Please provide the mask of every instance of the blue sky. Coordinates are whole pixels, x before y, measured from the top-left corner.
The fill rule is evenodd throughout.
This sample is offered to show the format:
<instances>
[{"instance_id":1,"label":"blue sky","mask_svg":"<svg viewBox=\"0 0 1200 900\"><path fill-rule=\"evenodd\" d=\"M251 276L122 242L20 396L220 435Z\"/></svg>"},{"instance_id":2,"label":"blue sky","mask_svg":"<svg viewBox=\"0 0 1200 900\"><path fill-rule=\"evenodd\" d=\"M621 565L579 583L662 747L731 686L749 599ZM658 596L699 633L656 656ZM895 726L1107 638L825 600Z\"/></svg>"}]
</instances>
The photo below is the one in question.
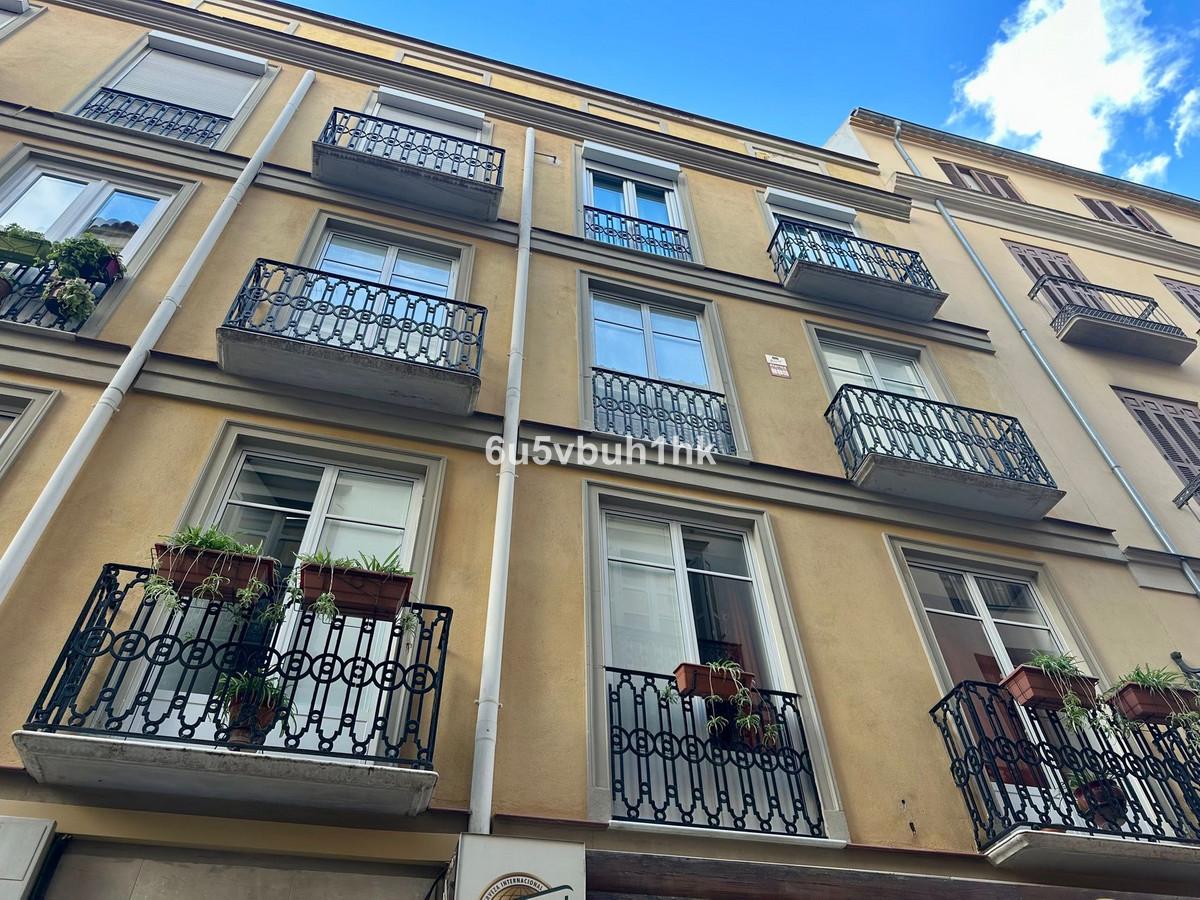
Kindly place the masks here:
<instances>
[{"instance_id":1,"label":"blue sky","mask_svg":"<svg viewBox=\"0 0 1200 900\"><path fill-rule=\"evenodd\" d=\"M452 3L397 3L380 0L306 0L311 8L533 69L811 143L822 143L854 106L861 106L1192 196L1200 196L1200 0L907 0L862 0L677 4L610 0L603 4L458 0Z\"/></svg>"}]
</instances>

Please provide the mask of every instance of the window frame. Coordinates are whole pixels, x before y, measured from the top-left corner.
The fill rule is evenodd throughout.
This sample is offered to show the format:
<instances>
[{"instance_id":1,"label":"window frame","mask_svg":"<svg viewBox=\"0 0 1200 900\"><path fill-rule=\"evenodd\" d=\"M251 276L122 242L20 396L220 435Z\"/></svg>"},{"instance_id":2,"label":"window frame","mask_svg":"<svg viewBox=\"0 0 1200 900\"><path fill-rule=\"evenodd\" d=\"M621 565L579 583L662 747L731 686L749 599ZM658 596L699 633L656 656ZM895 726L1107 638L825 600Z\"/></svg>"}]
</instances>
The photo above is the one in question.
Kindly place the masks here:
<instances>
[{"instance_id":1,"label":"window frame","mask_svg":"<svg viewBox=\"0 0 1200 900\"><path fill-rule=\"evenodd\" d=\"M3 10L12 14L7 21L0 23L0 41L4 40L14 32L18 30L46 11L46 6L36 6L28 3L23 0L18 0L12 5L24 8L16 9L11 9L8 4L0 6Z\"/></svg>"},{"instance_id":2,"label":"window frame","mask_svg":"<svg viewBox=\"0 0 1200 900\"><path fill-rule=\"evenodd\" d=\"M594 201L594 177L596 173L623 180L622 191L623 203L628 210L631 199L633 203L632 208L636 209L636 188L638 184L665 190L665 199L670 227L690 232L684 220L682 208L679 200L677 182L620 168L587 159L585 173L585 205L599 209ZM621 215L641 220L642 217L623 211Z\"/></svg>"},{"instance_id":3,"label":"window frame","mask_svg":"<svg viewBox=\"0 0 1200 900\"><path fill-rule=\"evenodd\" d=\"M1011 177L1004 173L994 172L969 164L946 160L935 157L935 162L948 182L957 187L944 167L949 166L953 168L959 177L964 183L963 189L982 194L997 199L1013 202L1026 203L1021 193L1016 187ZM976 175L983 175L1001 181L1006 184L1014 196L1008 197L984 188Z\"/></svg>"},{"instance_id":4,"label":"window frame","mask_svg":"<svg viewBox=\"0 0 1200 900\"><path fill-rule=\"evenodd\" d=\"M435 253L422 247L414 246L405 242L395 241L387 242L367 235L363 235L347 229L327 228L323 233L315 251L306 264L310 268L319 269L319 263L326 256L330 244L335 237L340 236L377 244L386 248L380 279L393 274L400 251L404 250L446 260L450 263L445 294L446 299L454 299L457 288L457 281L460 263L458 256L447 253ZM382 280L377 283L402 292L408 292L407 288L395 287L387 284L387 280ZM428 296L439 296L423 291L413 291Z\"/></svg>"},{"instance_id":5,"label":"window frame","mask_svg":"<svg viewBox=\"0 0 1200 900\"><path fill-rule=\"evenodd\" d=\"M40 388L12 382L0 382L0 410L13 416L11 423L0 432L0 480L4 477L59 395L60 390Z\"/></svg>"},{"instance_id":6,"label":"window frame","mask_svg":"<svg viewBox=\"0 0 1200 900\"><path fill-rule=\"evenodd\" d=\"M829 400L833 399L838 389L827 366L822 347L824 341L861 351L876 352L913 360L931 401L952 404L957 404L948 382L938 366L932 350L926 345L912 344L839 329L815 322L806 322L806 329L815 363Z\"/></svg>"},{"instance_id":7,"label":"window frame","mask_svg":"<svg viewBox=\"0 0 1200 900\"><path fill-rule=\"evenodd\" d=\"M711 347L712 341L704 326L702 312L620 295L614 292L592 290L589 302L592 367L599 367L596 361L595 328L595 304L597 299L637 306L641 314L643 345L646 355L648 373L644 376L630 372L622 372L635 377L644 377L652 380L685 388L697 388L724 395L724 390L716 358ZM704 384L696 384L663 377L657 371L657 361L654 350L652 314L655 310L676 315L688 315L696 321L708 381ZM714 385L714 373L717 377Z\"/></svg>"}]
</instances>

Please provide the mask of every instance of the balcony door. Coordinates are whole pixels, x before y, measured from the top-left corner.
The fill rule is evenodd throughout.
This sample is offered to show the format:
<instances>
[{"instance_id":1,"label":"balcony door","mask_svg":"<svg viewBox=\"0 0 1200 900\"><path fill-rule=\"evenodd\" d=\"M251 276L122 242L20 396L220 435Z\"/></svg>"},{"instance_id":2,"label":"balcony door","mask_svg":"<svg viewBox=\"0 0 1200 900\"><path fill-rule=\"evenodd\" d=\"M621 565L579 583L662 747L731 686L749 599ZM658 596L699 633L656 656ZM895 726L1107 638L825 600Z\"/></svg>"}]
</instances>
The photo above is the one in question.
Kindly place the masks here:
<instances>
[{"instance_id":1,"label":"balcony door","mask_svg":"<svg viewBox=\"0 0 1200 900\"><path fill-rule=\"evenodd\" d=\"M1068 279L1086 284L1089 280L1067 254L1042 248L1008 242L1007 246L1023 270L1035 283L1041 276L1050 276ZM1080 306L1108 310L1109 306L1101 293L1075 284L1054 283L1046 285L1041 293L1048 299L1055 313L1069 306Z\"/></svg>"},{"instance_id":2,"label":"balcony door","mask_svg":"<svg viewBox=\"0 0 1200 900\"><path fill-rule=\"evenodd\" d=\"M674 187L646 179L637 179L616 170L589 168L587 172L587 204L600 212L595 214L595 231L589 236L598 241L673 256L678 240L670 229L682 227L682 217Z\"/></svg>"},{"instance_id":3,"label":"balcony door","mask_svg":"<svg viewBox=\"0 0 1200 900\"><path fill-rule=\"evenodd\" d=\"M466 124L432 114L433 106L420 110L395 105L387 102L390 95L379 99L370 114L400 126L367 122L362 123L366 134L351 145L353 149L384 156L392 160L466 178L477 177L487 151L479 149L483 131L478 125Z\"/></svg>"},{"instance_id":4,"label":"balcony door","mask_svg":"<svg viewBox=\"0 0 1200 900\"><path fill-rule=\"evenodd\" d=\"M790 230L788 240L792 248L792 253L796 259L840 269L846 271L872 274L855 253L855 234L850 223L833 220L823 220L810 216L800 217L774 213L776 224L785 224Z\"/></svg>"}]
</instances>

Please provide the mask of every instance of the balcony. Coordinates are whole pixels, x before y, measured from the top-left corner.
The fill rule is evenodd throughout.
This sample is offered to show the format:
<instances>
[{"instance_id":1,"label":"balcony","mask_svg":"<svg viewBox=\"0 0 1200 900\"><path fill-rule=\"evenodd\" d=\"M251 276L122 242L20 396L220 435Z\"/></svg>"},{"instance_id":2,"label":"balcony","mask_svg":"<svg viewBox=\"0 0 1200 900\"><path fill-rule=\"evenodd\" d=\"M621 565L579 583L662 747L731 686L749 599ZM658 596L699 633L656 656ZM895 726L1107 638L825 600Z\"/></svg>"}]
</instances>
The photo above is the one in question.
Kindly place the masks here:
<instances>
[{"instance_id":1,"label":"balcony","mask_svg":"<svg viewBox=\"0 0 1200 900\"><path fill-rule=\"evenodd\" d=\"M797 695L756 689L760 719L778 726L776 737L747 740L709 726L710 711L704 697L676 693L674 676L607 668L607 696L609 743L614 821L683 826L754 834L822 838L827 836Z\"/></svg>"},{"instance_id":2,"label":"balcony","mask_svg":"<svg viewBox=\"0 0 1200 900\"><path fill-rule=\"evenodd\" d=\"M593 427L598 432L627 436L640 440L700 448L709 447L715 452L731 456L737 453L727 402L723 395L707 390L600 368L592 368L593 405Z\"/></svg>"},{"instance_id":3,"label":"balcony","mask_svg":"<svg viewBox=\"0 0 1200 900\"><path fill-rule=\"evenodd\" d=\"M0 260L0 279L11 287L10 292L0 299L0 321L50 328L70 333L78 332L87 319L53 311L42 299L44 289L55 273L54 265L23 264ZM92 283L92 293L98 305L112 285L103 280Z\"/></svg>"},{"instance_id":4,"label":"balcony","mask_svg":"<svg viewBox=\"0 0 1200 900\"><path fill-rule=\"evenodd\" d=\"M948 296L940 290L918 252L857 237L850 233L794 221L782 221L777 228L767 249L776 274L784 288L819 301L864 308L898 318L916 321L930 321Z\"/></svg>"},{"instance_id":5,"label":"balcony","mask_svg":"<svg viewBox=\"0 0 1200 900\"><path fill-rule=\"evenodd\" d=\"M253 266L217 334L220 367L235 374L462 415L473 413L479 389L486 309L476 305L418 293L261 258Z\"/></svg>"},{"instance_id":6,"label":"balcony","mask_svg":"<svg viewBox=\"0 0 1200 900\"><path fill-rule=\"evenodd\" d=\"M164 609L145 590L151 569L109 564L104 567L25 724L13 737L28 772L41 783L141 793L181 795L238 802L240 811L252 814L257 803L414 815L427 808L437 778L433 757L451 617L449 608L410 603L412 616L396 621L345 615L324 622L309 608L291 611L278 623L236 611L236 603L185 598L179 610ZM271 718L234 711L228 680L244 673L273 682L289 709Z\"/></svg>"},{"instance_id":7,"label":"balcony","mask_svg":"<svg viewBox=\"0 0 1200 900\"><path fill-rule=\"evenodd\" d=\"M862 489L1024 519L1041 519L1063 496L1016 418L915 397L845 384L837 392L825 413L848 478Z\"/></svg>"},{"instance_id":8,"label":"balcony","mask_svg":"<svg viewBox=\"0 0 1200 900\"><path fill-rule=\"evenodd\" d=\"M210 147L214 146L231 122L230 118L105 87L100 89L77 114L83 118Z\"/></svg>"},{"instance_id":9,"label":"balcony","mask_svg":"<svg viewBox=\"0 0 1200 900\"><path fill-rule=\"evenodd\" d=\"M470 218L492 221L498 217L503 174L504 150L478 142L348 110L335 108L317 140L313 142L313 177L361 193Z\"/></svg>"},{"instance_id":10,"label":"balcony","mask_svg":"<svg viewBox=\"0 0 1200 900\"><path fill-rule=\"evenodd\" d=\"M950 772L965 801L978 847L999 867L1040 871L1071 869L1096 874L1145 876L1149 873L1160 879L1179 878L1194 886L1200 878L1200 756L1177 727L1113 719L1101 700L1075 728L1059 710L1019 707L1006 690L992 683L962 682L930 711L950 757Z\"/></svg>"},{"instance_id":11,"label":"balcony","mask_svg":"<svg viewBox=\"0 0 1200 900\"><path fill-rule=\"evenodd\" d=\"M589 206L584 206L584 236L590 240L678 260L692 261L692 252L688 232L684 229Z\"/></svg>"},{"instance_id":12,"label":"balcony","mask_svg":"<svg viewBox=\"0 0 1200 900\"><path fill-rule=\"evenodd\" d=\"M1156 301L1150 297L1057 276L1041 276L1035 283L1029 294L1031 299L1041 299L1057 310L1050 324L1062 342L1088 346L1147 357L1178 365L1188 358L1197 346L1197 341L1187 336L1159 307Z\"/></svg>"}]
</instances>

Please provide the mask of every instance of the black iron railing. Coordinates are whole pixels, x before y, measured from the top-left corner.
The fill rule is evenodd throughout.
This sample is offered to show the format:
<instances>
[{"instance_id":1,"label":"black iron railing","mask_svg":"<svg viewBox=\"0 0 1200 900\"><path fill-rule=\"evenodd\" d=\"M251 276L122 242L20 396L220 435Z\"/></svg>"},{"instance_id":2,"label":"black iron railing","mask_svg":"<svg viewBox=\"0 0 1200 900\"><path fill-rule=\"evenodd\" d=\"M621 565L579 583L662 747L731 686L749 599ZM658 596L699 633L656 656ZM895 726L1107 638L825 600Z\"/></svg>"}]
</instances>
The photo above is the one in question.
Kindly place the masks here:
<instances>
[{"instance_id":1,"label":"black iron railing","mask_svg":"<svg viewBox=\"0 0 1200 900\"><path fill-rule=\"evenodd\" d=\"M613 812L613 819L760 833L823 837L825 830L810 753L802 721L799 696L775 691L754 691L757 716L774 727L768 737L760 731L750 737L709 727L710 708L703 697L678 694L673 676L607 668L607 684Z\"/></svg>"},{"instance_id":2,"label":"black iron railing","mask_svg":"<svg viewBox=\"0 0 1200 900\"><path fill-rule=\"evenodd\" d=\"M679 260L692 261L692 253L688 232L684 229L589 206L584 206L584 235L589 239Z\"/></svg>"},{"instance_id":3,"label":"black iron railing","mask_svg":"<svg viewBox=\"0 0 1200 900\"><path fill-rule=\"evenodd\" d=\"M504 150L475 141L341 108L334 108L318 139L320 143L366 154L394 162L497 187L502 185Z\"/></svg>"},{"instance_id":4,"label":"black iron railing","mask_svg":"<svg viewBox=\"0 0 1200 900\"><path fill-rule=\"evenodd\" d=\"M74 333L81 328L86 319L57 312L49 307L43 299L43 293L46 286L55 276L54 265L23 264L0 261L0 277L10 288L9 294L0 299L0 320L51 328ZM96 303L102 299L111 286L107 281L92 282L92 293Z\"/></svg>"},{"instance_id":5,"label":"black iron railing","mask_svg":"<svg viewBox=\"0 0 1200 900\"><path fill-rule=\"evenodd\" d=\"M870 454L889 456L1054 488L1055 483L1017 418L920 398L851 385L842 385L824 413L848 476L852 478Z\"/></svg>"},{"instance_id":6,"label":"black iron railing","mask_svg":"<svg viewBox=\"0 0 1200 900\"><path fill-rule=\"evenodd\" d=\"M1185 338L1185 332L1171 320L1152 297L1057 276L1040 276L1028 294L1031 299L1045 299L1056 312L1050 324L1059 333L1072 319L1082 316Z\"/></svg>"},{"instance_id":7,"label":"black iron railing","mask_svg":"<svg viewBox=\"0 0 1200 900\"><path fill-rule=\"evenodd\" d=\"M211 147L217 142L231 122L231 118L106 87L99 90L77 114L82 117L102 122Z\"/></svg>"},{"instance_id":8,"label":"black iron railing","mask_svg":"<svg viewBox=\"0 0 1200 900\"><path fill-rule=\"evenodd\" d=\"M272 260L256 260L225 319L225 326L345 350L389 357L397 360L477 375L480 367L487 310L481 306L405 290Z\"/></svg>"},{"instance_id":9,"label":"black iron railing","mask_svg":"<svg viewBox=\"0 0 1200 900\"><path fill-rule=\"evenodd\" d=\"M662 440L668 444L677 443L691 447L710 447L716 452L734 456L737 452L727 402L723 395L707 390L601 368L592 368L593 422L595 430L650 441Z\"/></svg>"},{"instance_id":10,"label":"black iron railing","mask_svg":"<svg viewBox=\"0 0 1200 900\"><path fill-rule=\"evenodd\" d=\"M997 685L970 681L959 684L930 711L950 755L950 771L965 800L978 846L984 850L1017 828L1062 830L1145 840L1163 840L1200 843L1200 756L1177 727L1116 720L1101 704L1088 712L1084 721L1073 727L1059 710L1019 708L1008 692Z\"/></svg>"},{"instance_id":11,"label":"black iron railing","mask_svg":"<svg viewBox=\"0 0 1200 900\"><path fill-rule=\"evenodd\" d=\"M1179 508L1181 508L1200 492L1200 473L1189 481L1185 486L1173 499L1174 504Z\"/></svg>"},{"instance_id":12,"label":"black iron railing","mask_svg":"<svg viewBox=\"0 0 1200 900\"><path fill-rule=\"evenodd\" d=\"M230 602L184 598L180 609L172 611L144 592L150 569L107 563L64 646L24 727L32 730L127 737L196 745L224 746L244 741L259 749L430 768L432 764L452 610L438 606L411 604L398 620L339 616L326 623L307 608L294 611L277 624L254 614L236 614ZM290 710L262 720L231 710L230 701L237 699L230 682L241 674L275 684ZM239 738L236 727L249 732Z\"/></svg>"},{"instance_id":13,"label":"black iron railing","mask_svg":"<svg viewBox=\"0 0 1200 900\"><path fill-rule=\"evenodd\" d=\"M933 291L940 290L919 252L861 238L851 233L795 221L782 221L777 227L767 249L777 276L785 284L791 270L798 262L871 277L901 285Z\"/></svg>"}]
</instances>

